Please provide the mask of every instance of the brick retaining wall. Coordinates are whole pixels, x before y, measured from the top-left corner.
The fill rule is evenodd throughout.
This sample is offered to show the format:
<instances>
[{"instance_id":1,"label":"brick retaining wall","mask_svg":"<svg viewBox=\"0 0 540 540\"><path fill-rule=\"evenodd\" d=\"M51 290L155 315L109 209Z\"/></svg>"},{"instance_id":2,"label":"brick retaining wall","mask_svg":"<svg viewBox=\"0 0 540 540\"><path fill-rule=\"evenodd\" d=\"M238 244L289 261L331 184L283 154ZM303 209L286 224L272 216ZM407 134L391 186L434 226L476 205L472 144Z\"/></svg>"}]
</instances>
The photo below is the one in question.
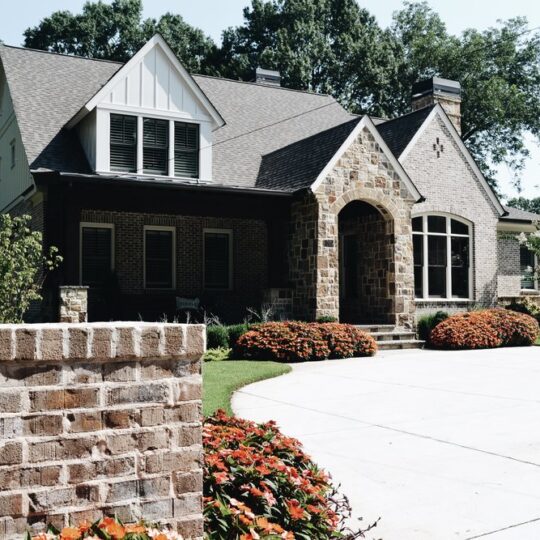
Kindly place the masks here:
<instances>
[{"instance_id":1,"label":"brick retaining wall","mask_svg":"<svg viewBox=\"0 0 540 540\"><path fill-rule=\"evenodd\" d=\"M89 324L0 325L0 538L19 538L30 527L32 532L43 530L46 520L60 526L86 519L93 520L103 514L115 514L128 523L142 517L174 525L187 538L202 538L202 520L201 369L200 360L205 348L204 326L198 325L131 323L96 323Z\"/></svg>"}]
</instances>

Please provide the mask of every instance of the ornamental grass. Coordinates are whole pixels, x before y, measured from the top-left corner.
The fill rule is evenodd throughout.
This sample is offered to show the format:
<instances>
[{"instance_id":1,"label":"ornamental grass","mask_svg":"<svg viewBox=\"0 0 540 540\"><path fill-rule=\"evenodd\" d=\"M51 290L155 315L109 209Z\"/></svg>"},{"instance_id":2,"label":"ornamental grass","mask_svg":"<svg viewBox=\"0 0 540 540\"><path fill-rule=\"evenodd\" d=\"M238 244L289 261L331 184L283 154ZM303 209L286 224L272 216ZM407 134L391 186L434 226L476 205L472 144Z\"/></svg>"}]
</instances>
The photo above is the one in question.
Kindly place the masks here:
<instances>
[{"instance_id":1,"label":"ornamental grass","mask_svg":"<svg viewBox=\"0 0 540 540\"><path fill-rule=\"evenodd\" d=\"M236 343L233 354L236 358L266 360L289 362L310 361L367 356L372 356L377 352L377 346L375 340L368 334L351 325L336 323L309 323L290 321L288 322L272 322L258 325L239 337Z\"/></svg>"},{"instance_id":2,"label":"ornamental grass","mask_svg":"<svg viewBox=\"0 0 540 540\"><path fill-rule=\"evenodd\" d=\"M540 334L540 328L538 323L532 316L498 308L456 314L438 324L431 332L429 339L431 346L442 349L477 349L510 346L529 346L533 344Z\"/></svg>"},{"instance_id":3,"label":"ornamental grass","mask_svg":"<svg viewBox=\"0 0 540 540\"><path fill-rule=\"evenodd\" d=\"M317 467L303 451L298 440L282 435L274 422L260 424L230 416L219 410L214 416L207 418L203 432L203 441L205 452L204 475L204 504L205 540L274 540L278 539L293 540L353 539L362 536L365 531L352 532L345 527L345 520L350 517L350 509L345 498L339 496L326 473Z\"/></svg>"},{"instance_id":4,"label":"ornamental grass","mask_svg":"<svg viewBox=\"0 0 540 540\"><path fill-rule=\"evenodd\" d=\"M176 532L166 528L155 525L151 525L143 523L133 524L124 524L116 518L110 517L105 517L93 523L84 522L77 526L71 526L58 530L50 525L47 532L32 536L28 532L25 540L135 540L182 540L182 536Z\"/></svg>"}]
</instances>

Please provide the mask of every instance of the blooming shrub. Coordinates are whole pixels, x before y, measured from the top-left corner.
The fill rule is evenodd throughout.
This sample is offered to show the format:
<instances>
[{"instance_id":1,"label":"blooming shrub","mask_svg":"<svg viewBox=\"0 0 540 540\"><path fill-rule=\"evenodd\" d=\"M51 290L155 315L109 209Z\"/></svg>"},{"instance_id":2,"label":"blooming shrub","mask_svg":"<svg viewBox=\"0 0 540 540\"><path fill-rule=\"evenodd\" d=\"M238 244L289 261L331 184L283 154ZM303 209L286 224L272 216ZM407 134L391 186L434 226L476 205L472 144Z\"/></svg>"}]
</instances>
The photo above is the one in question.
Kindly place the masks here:
<instances>
[{"instance_id":1,"label":"blooming shrub","mask_svg":"<svg viewBox=\"0 0 540 540\"><path fill-rule=\"evenodd\" d=\"M538 322L532 316L503 309L498 308L453 315L440 323L431 331L430 338L431 345L438 348L453 349L472 349L489 348L505 346L513 346L532 345L540 333Z\"/></svg>"},{"instance_id":2,"label":"blooming shrub","mask_svg":"<svg viewBox=\"0 0 540 540\"><path fill-rule=\"evenodd\" d=\"M234 351L234 356L239 358L283 361L287 362L306 361L364 356L370 356L376 353L377 347L375 340L368 334L351 325L335 323L306 323L294 322L273 322L262 324L252 328L238 338Z\"/></svg>"},{"instance_id":3,"label":"blooming shrub","mask_svg":"<svg viewBox=\"0 0 540 540\"><path fill-rule=\"evenodd\" d=\"M59 531L50 526L48 532L32 536L28 532L25 540L77 540L81 539L94 540L182 540L182 536L171 530L154 525L149 525L142 523L124 525L120 520L110 517L105 517L100 520L92 524L85 522L76 527L74 526L67 527Z\"/></svg>"},{"instance_id":4,"label":"blooming shrub","mask_svg":"<svg viewBox=\"0 0 540 540\"><path fill-rule=\"evenodd\" d=\"M205 538L215 540L239 539L244 540L309 539L358 538L361 532L353 533L344 528L344 520L350 516L350 510L345 499L339 498L327 475L315 465L303 451L298 441L282 435L274 423L258 424L234 417L227 417L223 411L218 411L214 416L207 418L203 432L203 441L205 452L204 477L204 504Z\"/></svg>"}]
</instances>

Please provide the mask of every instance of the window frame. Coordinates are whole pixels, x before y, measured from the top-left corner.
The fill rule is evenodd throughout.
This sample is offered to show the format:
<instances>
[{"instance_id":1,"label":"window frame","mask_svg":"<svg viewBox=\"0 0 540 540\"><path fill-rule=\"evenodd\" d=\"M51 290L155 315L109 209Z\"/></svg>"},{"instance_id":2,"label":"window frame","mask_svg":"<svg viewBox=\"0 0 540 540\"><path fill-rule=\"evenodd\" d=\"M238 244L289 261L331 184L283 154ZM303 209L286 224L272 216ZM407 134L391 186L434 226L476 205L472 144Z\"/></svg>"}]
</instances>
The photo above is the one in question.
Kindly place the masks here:
<instances>
[{"instance_id":1,"label":"window frame","mask_svg":"<svg viewBox=\"0 0 540 540\"><path fill-rule=\"evenodd\" d=\"M16 165L16 140L14 139L10 141L10 155L11 169L14 169Z\"/></svg>"},{"instance_id":2,"label":"window frame","mask_svg":"<svg viewBox=\"0 0 540 540\"><path fill-rule=\"evenodd\" d=\"M111 266L110 271L115 272L115 227L114 223L85 222L80 222L79 233L79 285L83 286L83 229L88 228L107 229L111 230Z\"/></svg>"},{"instance_id":3,"label":"window frame","mask_svg":"<svg viewBox=\"0 0 540 540\"><path fill-rule=\"evenodd\" d=\"M537 276L533 274L533 288L523 288L522 283L521 264L521 252L520 254L520 289L521 293L526 294L532 294L540 292L540 282ZM533 270L538 266L540 262L536 254L532 250L528 250L533 256L534 265ZM529 249L525 246L520 245L520 249Z\"/></svg>"},{"instance_id":4,"label":"window frame","mask_svg":"<svg viewBox=\"0 0 540 540\"><path fill-rule=\"evenodd\" d=\"M119 109L115 108L106 108L105 110L108 115L108 128L109 132L108 147L108 172L120 175L135 175L153 178L185 179L191 181L197 181L201 180L202 157L202 150L211 146L209 145L202 145L202 127L204 121L197 120L176 116L155 114L151 111L129 111L125 109ZM129 116L137 118L136 149L136 167L135 172L131 172L115 170L111 169L110 156L110 135L111 115ZM167 174L150 173L144 172L144 119L168 121ZM187 177L175 175L175 123L186 124L192 124L197 127L198 137L196 154L197 152L197 177Z\"/></svg>"},{"instance_id":5,"label":"window frame","mask_svg":"<svg viewBox=\"0 0 540 540\"><path fill-rule=\"evenodd\" d=\"M111 172L123 174L130 174L132 175L137 173L138 165L139 132L138 121L138 117L137 115L122 113L111 112L109 115L109 169ZM134 170L130 170L119 168L113 168L111 161L111 150L113 143L111 139L112 135L112 131L111 129L113 116L124 117L122 118L129 117L135 119L135 157ZM115 143L116 146L131 147L131 145Z\"/></svg>"},{"instance_id":6,"label":"window frame","mask_svg":"<svg viewBox=\"0 0 540 540\"><path fill-rule=\"evenodd\" d=\"M233 244L234 238L233 229L219 228L204 228L202 236L202 253L203 257L202 286L203 290L208 291L232 291L233 289L234 278L233 274L234 270L233 255ZM229 238L229 282L227 288L207 287L205 278L206 272L206 257L205 242L207 234L226 234Z\"/></svg>"},{"instance_id":7,"label":"window frame","mask_svg":"<svg viewBox=\"0 0 540 540\"><path fill-rule=\"evenodd\" d=\"M176 268L177 264L176 259L176 227L172 226L144 225L143 228L143 289L146 291L169 291L176 290ZM147 287L146 270L146 247L147 239L146 235L147 231L167 231L172 232L172 251L171 268L172 272L171 287Z\"/></svg>"},{"instance_id":8,"label":"window frame","mask_svg":"<svg viewBox=\"0 0 540 540\"><path fill-rule=\"evenodd\" d=\"M420 302L449 302L456 303L473 301L474 255L473 245L474 241L473 228L473 223L463 217L448 213L440 212L428 212L411 216L411 229L412 227L412 219L418 218L422 218L422 231L412 231L412 236L422 236L423 261L422 268L422 297L415 296L415 301ZM428 237L431 236L446 237L446 295L443 297L429 296L429 260ZM468 294L468 297L452 297L452 238L469 238ZM435 217L444 217L446 221L445 232L428 232L428 219L430 216ZM451 233L451 225L452 219L467 226L469 234Z\"/></svg>"}]
</instances>

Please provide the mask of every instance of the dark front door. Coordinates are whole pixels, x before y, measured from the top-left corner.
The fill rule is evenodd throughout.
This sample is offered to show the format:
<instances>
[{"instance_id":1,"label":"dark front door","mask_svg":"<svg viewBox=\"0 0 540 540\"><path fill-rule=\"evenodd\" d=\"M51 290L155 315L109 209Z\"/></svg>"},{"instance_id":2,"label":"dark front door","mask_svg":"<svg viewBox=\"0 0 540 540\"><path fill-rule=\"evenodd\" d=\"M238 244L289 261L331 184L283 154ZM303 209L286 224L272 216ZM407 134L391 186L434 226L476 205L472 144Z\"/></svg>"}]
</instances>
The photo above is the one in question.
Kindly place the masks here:
<instances>
[{"instance_id":1,"label":"dark front door","mask_svg":"<svg viewBox=\"0 0 540 540\"><path fill-rule=\"evenodd\" d=\"M358 235L354 234L347 234L342 236L341 243L341 265L340 288L340 320L344 322L349 322L354 318L355 308L358 301L359 273L359 242Z\"/></svg>"}]
</instances>

